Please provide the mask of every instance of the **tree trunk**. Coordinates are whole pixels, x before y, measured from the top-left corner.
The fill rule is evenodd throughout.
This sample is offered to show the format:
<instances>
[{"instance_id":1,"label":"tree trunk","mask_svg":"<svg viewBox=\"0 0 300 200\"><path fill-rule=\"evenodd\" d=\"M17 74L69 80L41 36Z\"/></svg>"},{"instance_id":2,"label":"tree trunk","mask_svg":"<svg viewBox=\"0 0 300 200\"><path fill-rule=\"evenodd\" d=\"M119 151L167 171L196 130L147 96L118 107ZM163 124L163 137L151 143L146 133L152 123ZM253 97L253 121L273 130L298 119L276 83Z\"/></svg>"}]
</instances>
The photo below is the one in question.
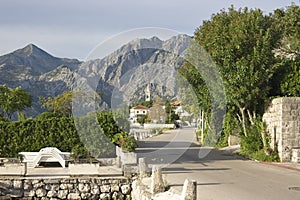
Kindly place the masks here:
<instances>
[{"instance_id":1,"label":"tree trunk","mask_svg":"<svg viewBox=\"0 0 300 200\"><path fill-rule=\"evenodd\" d=\"M251 114L249 109L247 109L247 113L249 118L249 120L252 126L256 125L255 124L254 120L252 119L255 119L255 112L253 112L253 117Z\"/></svg>"},{"instance_id":2,"label":"tree trunk","mask_svg":"<svg viewBox=\"0 0 300 200\"><path fill-rule=\"evenodd\" d=\"M241 121L243 129L244 134L247 138L246 122L245 115L245 107L241 108L242 107L239 107L241 114L241 119L242 117Z\"/></svg>"}]
</instances>

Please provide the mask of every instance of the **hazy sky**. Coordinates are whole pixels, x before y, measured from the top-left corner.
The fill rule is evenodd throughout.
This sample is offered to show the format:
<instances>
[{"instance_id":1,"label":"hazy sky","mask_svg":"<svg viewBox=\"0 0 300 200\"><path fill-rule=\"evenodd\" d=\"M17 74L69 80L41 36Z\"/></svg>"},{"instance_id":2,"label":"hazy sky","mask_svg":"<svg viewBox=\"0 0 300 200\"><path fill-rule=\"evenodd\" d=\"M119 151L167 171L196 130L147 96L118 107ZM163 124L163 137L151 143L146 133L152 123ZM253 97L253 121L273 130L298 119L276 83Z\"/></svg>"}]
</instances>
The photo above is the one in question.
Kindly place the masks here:
<instances>
[{"instance_id":1,"label":"hazy sky","mask_svg":"<svg viewBox=\"0 0 300 200\"><path fill-rule=\"evenodd\" d=\"M292 1L288 0L210 0L203 1L199 0L110 0L106 1L100 0L53 0L49 1L33 0L0 0L0 55L2 55L25 46L30 43L35 44L55 56L84 59L93 48L108 38L121 32L136 28L151 27L158 27L165 28L192 35L195 29L201 25L202 21L210 19L211 14L216 13L223 8L228 8L232 4L237 8L243 7L247 6L251 8L260 8L267 14L277 8L284 8L293 2L299 6L299 0Z\"/></svg>"}]
</instances>

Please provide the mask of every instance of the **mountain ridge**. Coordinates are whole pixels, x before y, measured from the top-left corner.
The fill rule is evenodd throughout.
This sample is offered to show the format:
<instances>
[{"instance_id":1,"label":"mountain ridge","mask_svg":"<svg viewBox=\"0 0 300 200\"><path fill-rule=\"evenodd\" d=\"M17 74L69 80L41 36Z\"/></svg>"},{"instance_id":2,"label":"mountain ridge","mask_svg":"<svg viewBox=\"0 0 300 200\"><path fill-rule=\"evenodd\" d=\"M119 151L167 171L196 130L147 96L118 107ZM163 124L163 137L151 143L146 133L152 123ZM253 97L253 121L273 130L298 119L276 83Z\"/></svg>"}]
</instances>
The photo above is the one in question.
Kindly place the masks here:
<instances>
[{"instance_id":1,"label":"mountain ridge","mask_svg":"<svg viewBox=\"0 0 300 200\"><path fill-rule=\"evenodd\" d=\"M11 87L21 86L33 96L33 105L31 109L28 109L28 116L35 116L43 111L38 102L40 96L49 97L53 97L66 91L72 90L78 77L82 77L86 79L90 85L95 84L98 91L104 93L103 100L110 107L113 89L122 82L122 78L130 71L138 71L139 66L147 64L171 65L177 68L180 64L178 58L185 51L189 44L191 37L184 35L178 35L164 41L157 37L137 39L130 42L124 45L107 56L101 59L96 59L84 62L75 59L61 58L55 57L33 44L30 44L22 48L0 57L0 84L5 84ZM123 88L131 86L125 81ZM160 73L153 76L160 76ZM131 84L138 84L136 81ZM141 83L146 85L146 82ZM137 73L143 73L142 71Z\"/></svg>"}]
</instances>

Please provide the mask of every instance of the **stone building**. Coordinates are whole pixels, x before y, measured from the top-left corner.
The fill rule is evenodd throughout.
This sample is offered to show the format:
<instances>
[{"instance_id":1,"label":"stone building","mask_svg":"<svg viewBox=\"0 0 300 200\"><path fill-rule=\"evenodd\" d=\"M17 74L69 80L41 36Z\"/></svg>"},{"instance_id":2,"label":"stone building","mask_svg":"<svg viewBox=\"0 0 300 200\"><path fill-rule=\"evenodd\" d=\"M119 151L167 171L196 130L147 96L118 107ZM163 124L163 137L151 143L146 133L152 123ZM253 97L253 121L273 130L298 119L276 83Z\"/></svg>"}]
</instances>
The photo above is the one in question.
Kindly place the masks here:
<instances>
[{"instance_id":1,"label":"stone building","mask_svg":"<svg viewBox=\"0 0 300 200\"><path fill-rule=\"evenodd\" d=\"M296 162L300 162L300 97L285 97L281 98L277 98L272 101L263 116L263 121L265 121L267 126L267 130L271 138L271 146L273 149L277 148L281 162L290 162L288 161Z\"/></svg>"}]
</instances>

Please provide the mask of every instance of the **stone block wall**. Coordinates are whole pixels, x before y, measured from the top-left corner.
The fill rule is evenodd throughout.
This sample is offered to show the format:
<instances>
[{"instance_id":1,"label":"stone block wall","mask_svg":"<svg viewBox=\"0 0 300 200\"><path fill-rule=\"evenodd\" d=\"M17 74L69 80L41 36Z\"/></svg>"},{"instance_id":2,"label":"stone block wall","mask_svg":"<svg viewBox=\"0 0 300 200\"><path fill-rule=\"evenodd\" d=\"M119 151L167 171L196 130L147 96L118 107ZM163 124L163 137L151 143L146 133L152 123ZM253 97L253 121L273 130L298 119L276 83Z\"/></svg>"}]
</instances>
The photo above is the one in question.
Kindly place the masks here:
<instances>
[{"instance_id":1,"label":"stone block wall","mask_svg":"<svg viewBox=\"0 0 300 200\"><path fill-rule=\"evenodd\" d=\"M277 147L279 154L279 156L282 162L287 162L291 161L292 154L292 150L296 148L300 147L300 97L286 97L282 98L277 98L272 101L263 116L263 120L267 123L267 130L271 137L271 146L274 150Z\"/></svg>"},{"instance_id":2,"label":"stone block wall","mask_svg":"<svg viewBox=\"0 0 300 200\"><path fill-rule=\"evenodd\" d=\"M74 200L79 199L104 199L123 200L127 200L131 199L131 183L129 179L123 178L95 178L86 178L83 177L79 178L53 179L35 179L13 178L4 178L0 179L0 199L42 199L46 200L65 199L70 199Z\"/></svg>"}]
</instances>

